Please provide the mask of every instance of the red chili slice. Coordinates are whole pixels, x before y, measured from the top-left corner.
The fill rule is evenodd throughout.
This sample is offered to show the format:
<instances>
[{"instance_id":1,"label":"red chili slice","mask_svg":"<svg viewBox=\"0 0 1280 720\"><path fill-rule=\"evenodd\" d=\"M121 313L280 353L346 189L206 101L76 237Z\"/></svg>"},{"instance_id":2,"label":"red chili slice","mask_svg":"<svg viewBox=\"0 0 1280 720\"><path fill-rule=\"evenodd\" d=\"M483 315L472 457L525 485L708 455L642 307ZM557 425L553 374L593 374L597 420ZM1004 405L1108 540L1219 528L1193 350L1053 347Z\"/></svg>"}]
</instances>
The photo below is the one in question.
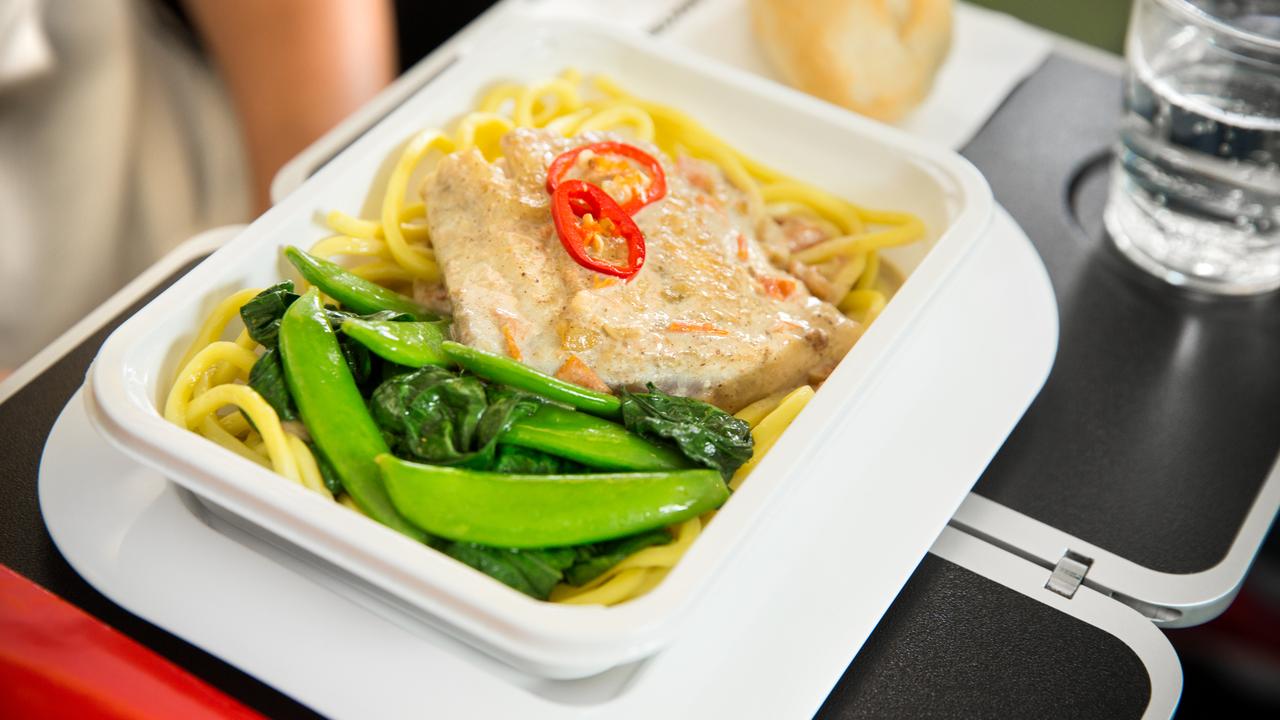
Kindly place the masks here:
<instances>
[{"instance_id":1,"label":"red chili slice","mask_svg":"<svg viewBox=\"0 0 1280 720\"><path fill-rule=\"evenodd\" d=\"M624 209L620 206L600 187L581 180L571 179L559 183L552 195L552 216L558 235L565 250L579 265L597 272L629 280L641 270L645 257L645 240L642 232ZM625 265L615 265L590 257L587 252L587 244L592 239L580 220L589 213L596 221L612 223L616 235L626 242L628 259Z\"/></svg>"},{"instance_id":2,"label":"red chili slice","mask_svg":"<svg viewBox=\"0 0 1280 720\"><path fill-rule=\"evenodd\" d=\"M635 189L628 200L620 205L629 214L633 214L646 205L664 197L667 191L664 172L660 163L653 157L635 146L618 142L601 142L575 148L556 157L548 168L546 185L548 193L553 194L574 166L580 154L589 150L597 155L616 155L636 162L645 170L649 178L647 187Z\"/></svg>"}]
</instances>

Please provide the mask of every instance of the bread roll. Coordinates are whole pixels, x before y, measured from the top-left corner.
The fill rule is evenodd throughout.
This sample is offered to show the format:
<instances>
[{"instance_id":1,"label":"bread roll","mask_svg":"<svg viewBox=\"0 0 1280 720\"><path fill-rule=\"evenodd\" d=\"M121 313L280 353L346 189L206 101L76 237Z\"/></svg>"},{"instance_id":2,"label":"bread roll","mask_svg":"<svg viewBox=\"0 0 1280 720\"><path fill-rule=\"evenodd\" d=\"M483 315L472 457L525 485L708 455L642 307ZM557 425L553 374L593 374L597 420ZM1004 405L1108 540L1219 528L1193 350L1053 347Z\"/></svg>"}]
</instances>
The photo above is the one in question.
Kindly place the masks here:
<instances>
[{"instance_id":1,"label":"bread roll","mask_svg":"<svg viewBox=\"0 0 1280 720\"><path fill-rule=\"evenodd\" d=\"M926 96L951 44L952 0L751 0L752 25L770 60L786 80L796 88L887 123L900 119Z\"/></svg>"}]
</instances>

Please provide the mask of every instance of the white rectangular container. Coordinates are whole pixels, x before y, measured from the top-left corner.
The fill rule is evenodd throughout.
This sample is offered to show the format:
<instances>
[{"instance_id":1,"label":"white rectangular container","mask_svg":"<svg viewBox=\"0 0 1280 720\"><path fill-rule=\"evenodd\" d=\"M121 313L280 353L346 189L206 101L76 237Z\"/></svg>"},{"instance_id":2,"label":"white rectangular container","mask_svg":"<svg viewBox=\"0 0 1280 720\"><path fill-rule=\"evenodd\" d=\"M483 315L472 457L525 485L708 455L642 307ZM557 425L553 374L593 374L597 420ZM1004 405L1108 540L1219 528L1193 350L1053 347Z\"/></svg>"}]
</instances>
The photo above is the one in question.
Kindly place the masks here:
<instances>
[{"instance_id":1,"label":"white rectangular container","mask_svg":"<svg viewBox=\"0 0 1280 720\"><path fill-rule=\"evenodd\" d=\"M124 451L166 472L173 480L243 521L310 552L418 612L438 627L524 670L549 677L582 677L649 655L677 637L682 619L780 491L789 483L837 481L806 472L819 454L829 468L838 457L876 450L834 441L846 419L858 411L860 393L878 372L893 372L889 355L987 226L994 206L982 176L960 156L772 83L724 67L646 36L584 23L515 18L497 26L462 49L457 60L240 235L127 321L106 341L90 371L89 414L101 432ZM425 126L445 126L470 109L484 89L501 80L530 81L553 75L568 67L607 74L638 95L681 108L745 152L789 174L866 205L912 211L922 217L930 231L927 241L892 252L891 258L908 276L906 283L778 443L659 587L644 597L614 608L557 605L533 600L457 562L324 499L163 419L160 409L180 357L211 306L238 288L267 286L291 274L279 251L285 245L307 246L327 234L316 218L332 209L368 217L376 200L370 192L406 139ZM851 567L894 536L868 527L866 541L850 551ZM938 497L958 498L967 487L941 487ZM910 538L924 549L933 538ZM974 477L949 481L972 484Z\"/></svg>"}]
</instances>

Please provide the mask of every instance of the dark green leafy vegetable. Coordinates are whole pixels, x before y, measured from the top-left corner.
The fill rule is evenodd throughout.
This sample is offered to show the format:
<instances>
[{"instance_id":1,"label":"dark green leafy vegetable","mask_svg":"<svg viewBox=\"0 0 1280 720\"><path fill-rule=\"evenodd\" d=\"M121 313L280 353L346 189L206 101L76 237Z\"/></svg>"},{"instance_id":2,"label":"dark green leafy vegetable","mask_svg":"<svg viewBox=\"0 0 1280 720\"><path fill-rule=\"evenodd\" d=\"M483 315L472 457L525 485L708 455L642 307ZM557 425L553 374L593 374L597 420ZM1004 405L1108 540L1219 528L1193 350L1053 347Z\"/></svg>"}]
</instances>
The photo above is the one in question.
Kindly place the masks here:
<instances>
[{"instance_id":1,"label":"dark green leafy vegetable","mask_svg":"<svg viewBox=\"0 0 1280 720\"><path fill-rule=\"evenodd\" d=\"M443 549L446 554L521 592L542 600L547 599L555 585L561 581L564 571L575 562L576 554L573 548L541 549L524 550L492 547L470 543L450 543Z\"/></svg>"},{"instance_id":2,"label":"dark green leafy vegetable","mask_svg":"<svg viewBox=\"0 0 1280 720\"><path fill-rule=\"evenodd\" d=\"M307 444L315 460L325 486L330 492L336 496L344 491L341 481L333 467L320 451L314 442L308 442Z\"/></svg>"},{"instance_id":3,"label":"dark green leafy vegetable","mask_svg":"<svg viewBox=\"0 0 1280 720\"><path fill-rule=\"evenodd\" d=\"M511 445L499 444L497 448L492 466L488 469L494 472L513 474L541 475L548 474L569 474L589 472L587 467L571 460L530 448Z\"/></svg>"},{"instance_id":4,"label":"dark green leafy vegetable","mask_svg":"<svg viewBox=\"0 0 1280 720\"><path fill-rule=\"evenodd\" d=\"M250 338L269 349L276 348L280 320L289 306L300 297L294 291L293 281L285 281L265 289L240 308L240 314Z\"/></svg>"},{"instance_id":5,"label":"dark green leafy vegetable","mask_svg":"<svg viewBox=\"0 0 1280 720\"><path fill-rule=\"evenodd\" d=\"M598 577L632 554L648 547L668 544L674 539L666 529L657 529L617 540L570 547L541 549L519 549L499 548L471 543L450 542L443 548L446 554L524 593L541 600L546 600L555 586L562 581L575 586L581 586Z\"/></svg>"},{"instance_id":6,"label":"dark green leafy vegetable","mask_svg":"<svg viewBox=\"0 0 1280 720\"><path fill-rule=\"evenodd\" d=\"M297 419L297 410L285 379L281 357L277 347L271 347L255 362L250 371L248 379L249 386L271 405L281 420L286 421Z\"/></svg>"},{"instance_id":7,"label":"dark green leafy vegetable","mask_svg":"<svg viewBox=\"0 0 1280 720\"><path fill-rule=\"evenodd\" d=\"M650 440L672 442L690 460L720 472L726 482L739 467L751 458L753 451L753 439L747 423L705 402L666 394L649 384L647 393L636 393L623 391L621 408L624 426L629 430Z\"/></svg>"},{"instance_id":8,"label":"dark green leafy vegetable","mask_svg":"<svg viewBox=\"0 0 1280 720\"><path fill-rule=\"evenodd\" d=\"M370 380L374 375L374 357L364 346L344 335L338 334L338 341L339 347L357 385L363 391L367 391L367 386Z\"/></svg>"},{"instance_id":9,"label":"dark green leafy vegetable","mask_svg":"<svg viewBox=\"0 0 1280 720\"><path fill-rule=\"evenodd\" d=\"M285 281L264 290L240 308L240 314L250 338L270 351L276 347L281 319L286 311L300 296L294 292L293 281ZM338 338L343 355L358 385L363 389L374 375L374 358L365 347L341 333ZM393 311L380 311L364 316L329 306L324 308L324 314L335 331L347 320L378 322L412 320L413 316L406 313ZM269 374L269 366L260 360L255 369L261 365L262 383L272 382L279 373ZM266 398L283 418L288 419L274 400L264 394ZM250 385L263 394L260 388L254 385L251 378ZM267 363L280 364L277 357ZM276 400L281 399L277 393Z\"/></svg>"},{"instance_id":10,"label":"dark green leafy vegetable","mask_svg":"<svg viewBox=\"0 0 1280 720\"><path fill-rule=\"evenodd\" d=\"M414 372L395 376L385 381L373 393L369 403L372 413L394 453L402 457L433 464L462 466L477 469L489 467L493 463L497 438L517 419L531 415L542 403L532 396L503 386L487 386L474 376L461 376L442 368L428 366Z\"/></svg>"},{"instance_id":11,"label":"dark green leafy vegetable","mask_svg":"<svg viewBox=\"0 0 1280 720\"><path fill-rule=\"evenodd\" d=\"M648 547L669 544L673 539L672 535L665 529L660 528L635 535L610 541L574 547L577 557L574 564L565 571L565 582L571 585L580 586L589 582L610 569L629 556Z\"/></svg>"}]
</instances>

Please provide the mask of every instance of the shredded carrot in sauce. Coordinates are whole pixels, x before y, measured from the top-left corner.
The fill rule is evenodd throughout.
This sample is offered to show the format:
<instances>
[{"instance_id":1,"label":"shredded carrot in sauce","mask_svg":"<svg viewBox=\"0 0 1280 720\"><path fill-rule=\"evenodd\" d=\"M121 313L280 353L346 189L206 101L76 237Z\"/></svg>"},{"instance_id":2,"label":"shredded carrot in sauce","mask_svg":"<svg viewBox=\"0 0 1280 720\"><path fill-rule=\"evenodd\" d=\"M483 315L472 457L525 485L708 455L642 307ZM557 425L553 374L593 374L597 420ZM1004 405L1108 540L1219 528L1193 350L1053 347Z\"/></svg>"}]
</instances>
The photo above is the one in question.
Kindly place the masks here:
<instances>
[{"instance_id":1,"label":"shredded carrot in sauce","mask_svg":"<svg viewBox=\"0 0 1280 720\"><path fill-rule=\"evenodd\" d=\"M507 348L508 353L511 358L518 361L522 361L523 357L522 353L516 339L515 334L510 321L504 321L501 325L502 332Z\"/></svg>"},{"instance_id":2,"label":"shredded carrot in sauce","mask_svg":"<svg viewBox=\"0 0 1280 720\"><path fill-rule=\"evenodd\" d=\"M612 393L612 389L584 362L575 355L570 355L557 371L554 376L583 387L605 393Z\"/></svg>"},{"instance_id":3,"label":"shredded carrot in sauce","mask_svg":"<svg viewBox=\"0 0 1280 720\"><path fill-rule=\"evenodd\" d=\"M668 325L667 330L671 332L704 333L722 336L727 336L730 332L707 323L695 323L673 322Z\"/></svg>"},{"instance_id":4,"label":"shredded carrot in sauce","mask_svg":"<svg viewBox=\"0 0 1280 720\"><path fill-rule=\"evenodd\" d=\"M785 278L761 277L760 282L765 292L769 297L780 300L786 299L796 290L796 281Z\"/></svg>"},{"instance_id":5,"label":"shredded carrot in sauce","mask_svg":"<svg viewBox=\"0 0 1280 720\"><path fill-rule=\"evenodd\" d=\"M613 286L617 282L614 278L600 274L596 274L593 278L593 289L600 289Z\"/></svg>"},{"instance_id":6,"label":"shredded carrot in sauce","mask_svg":"<svg viewBox=\"0 0 1280 720\"><path fill-rule=\"evenodd\" d=\"M737 237L737 256L739 260L744 262L749 259L748 244L746 236L740 232Z\"/></svg>"},{"instance_id":7,"label":"shredded carrot in sauce","mask_svg":"<svg viewBox=\"0 0 1280 720\"><path fill-rule=\"evenodd\" d=\"M768 329L770 332L774 332L784 330L793 330L803 332L806 328L801 324L784 320L780 320Z\"/></svg>"}]
</instances>

